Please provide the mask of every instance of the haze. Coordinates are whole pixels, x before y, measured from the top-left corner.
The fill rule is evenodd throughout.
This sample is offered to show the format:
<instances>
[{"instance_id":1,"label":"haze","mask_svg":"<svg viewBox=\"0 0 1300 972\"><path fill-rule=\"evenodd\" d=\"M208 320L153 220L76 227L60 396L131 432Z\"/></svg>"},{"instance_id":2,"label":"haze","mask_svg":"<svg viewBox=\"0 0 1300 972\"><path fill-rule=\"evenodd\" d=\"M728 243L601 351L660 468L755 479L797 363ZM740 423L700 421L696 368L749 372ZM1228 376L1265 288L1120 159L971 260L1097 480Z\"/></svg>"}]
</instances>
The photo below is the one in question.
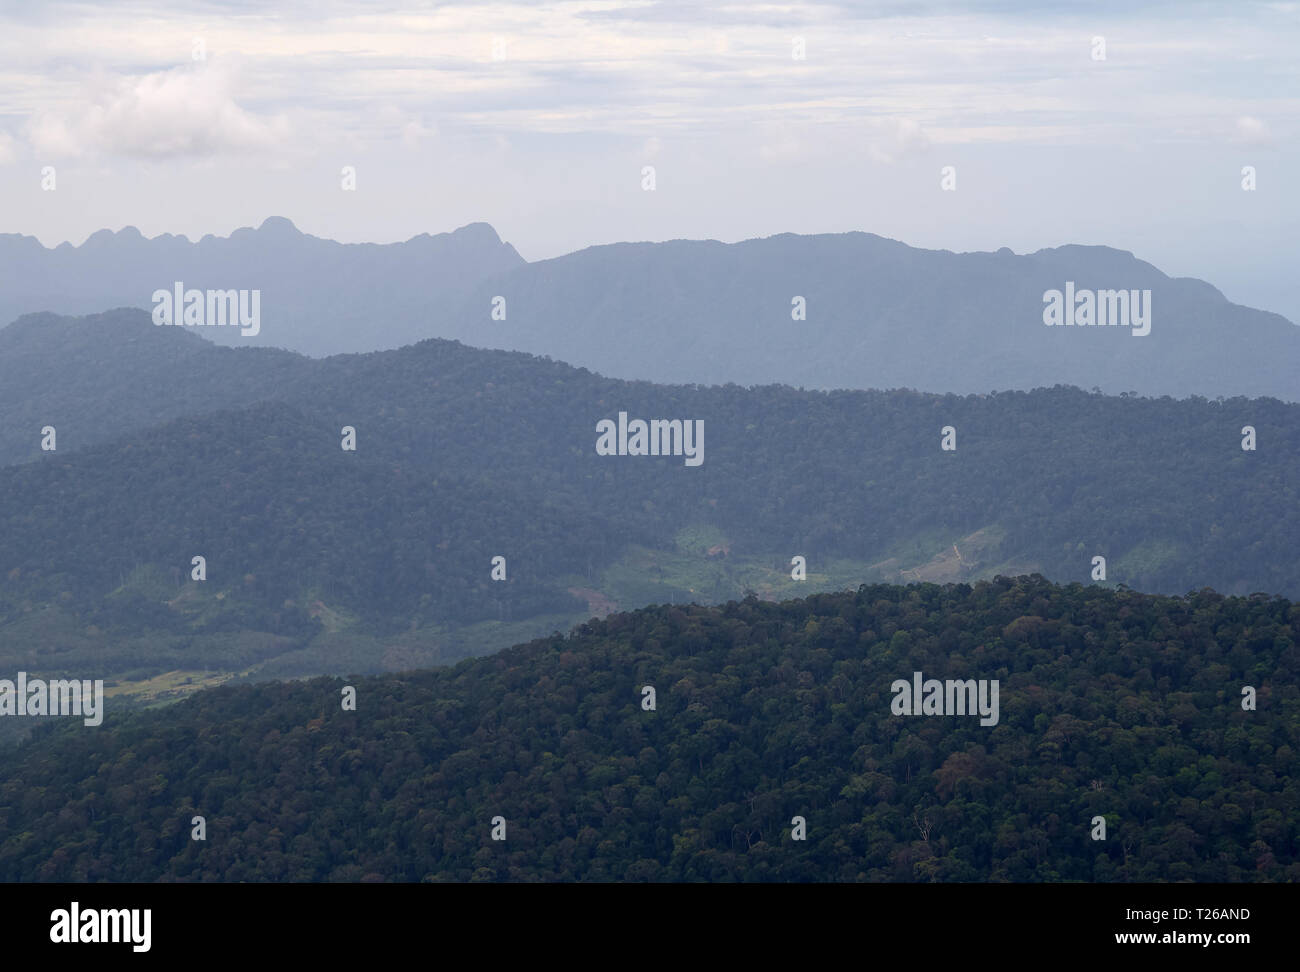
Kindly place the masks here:
<instances>
[{"instance_id":1,"label":"haze","mask_svg":"<svg viewBox=\"0 0 1300 972\"><path fill-rule=\"evenodd\" d=\"M394 241L488 221L530 261L609 241L703 238L733 241L779 233L870 232L926 247L1026 252L1067 243L1102 244L1136 252L1171 275L1211 279L1230 300L1300 319L1300 286L1291 266L1297 213L1297 3L1102 3L1080 14L1067 3L741 4L708 10L687 3L621 2L442 4L177 3L0 5L0 231L32 234L49 246L109 227L201 237L287 215L305 232L345 241ZM940 169L956 167L957 191L940 190ZM1255 166L1258 189L1243 192L1241 169ZM356 169L356 192L340 189L343 166ZM656 191L642 190L642 168L656 167ZM41 170L56 170L57 190L41 191ZM1094 60L1094 37L1105 38L1106 60ZM791 57L795 37L804 38L806 59Z\"/></svg>"}]
</instances>

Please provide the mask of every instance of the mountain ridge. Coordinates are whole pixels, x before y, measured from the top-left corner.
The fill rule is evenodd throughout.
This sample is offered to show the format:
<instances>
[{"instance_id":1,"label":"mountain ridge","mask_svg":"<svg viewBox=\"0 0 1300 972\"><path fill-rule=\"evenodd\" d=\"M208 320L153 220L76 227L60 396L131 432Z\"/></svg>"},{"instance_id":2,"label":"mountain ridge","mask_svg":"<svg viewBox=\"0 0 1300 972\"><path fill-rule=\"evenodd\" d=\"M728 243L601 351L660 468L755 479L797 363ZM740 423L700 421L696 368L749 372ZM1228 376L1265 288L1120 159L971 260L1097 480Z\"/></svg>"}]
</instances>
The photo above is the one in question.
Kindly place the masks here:
<instances>
[{"instance_id":1,"label":"mountain ridge","mask_svg":"<svg viewBox=\"0 0 1300 972\"><path fill-rule=\"evenodd\" d=\"M967 584L877 585L775 603L748 598L713 607L659 605L616 615L452 667L419 672L215 688L160 711L123 712L110 705L102 726L47 725L27 744L0 751L0 878L12 881L677 881L1006 882L1294 881L1300 877L1294 795L1300 758L1294 717L1300 669L1300 609L1281 598L1226 598L1209 590L1169 598L1021 578ZM997 686L996 723L959 714L899 715L893 685L914 675ZM196 814L208 823L204 842L188 839ZM1242 707L1243 684L1258 692L1258 710ZM355 691L355 712L338 704L345 684ZM1094 839L1101 819L1109 839Z\"/></svg>"},{"instance_id":2,"label":"mountain ridge","mask_svg":"<svg viewBox=\"0 0 1300 972\"><path fill-rule=\"evenodd\" d=\"M152 307L152 294L182 280L188 288L257 290L262 298L258 333L212 327L205 336L219 344L280 347L315 357L393 349L433 337L551 357L610 376L674 384L780 384L820 389L910 387L932 392L980 393L1068 384L1115 394L1300 397L1300 329L1283 316L1234 304L1207 280L1171 277L1129 251L1093 244L1066 244L1029 252L928 250L866 232L806 235L786 233L732 243L704 240L609 243L529 263L486 222L395 243L339 243L303 233L284 217L270 217L257 228L240 228L223 238L144 237L134 228L93 233L81 247L43 248L29 237L0 237L0 322L34 310L83 315L112 306ZM1044 294L1072 285L1083 290L1149 293L1150 333L1123 327L1044 327Z\"/></svg>"},{"instance_id":3,"label":"mountain ridge","mask_svg":"<svg viewBox=\"0 0 1300 972\"><path fill-rule=\"evenodd\" d=\"M1095 554L1109 560L1108 582L1172 593L1207 584L1231 593L1295 593L1298 553L1287 541L1300 527L1288 484L1300 477L1299 406L1272 399L1182 400L1106 396L1065 387L983 396L896 391L822 392L781 386L671 386L612 379L553 360L432 339L394 351L316 359L270 348L218 348L193 335L153 326L144 311L125 309L86 320L34 317L0 335L0 492L16 499L0 529L0 599L15 622L35 604L68 602L90 613L122 574L179 568L177 552L157 543L127 557L145 531L120 522L148 524L152 509L180 536L194 510L207 509L204 536L217 535L222 507L211 509L206 484L229 484L231 532L249 517L264 525L247 539L249 554L225 547L226 569L274 579L260 603L267 611L302 596L294 544L327 542L308 559L338 565L376 553L360 541L339 498L357 492L371 529L401 550L406 572L374 592L339 584L354 615L391 602L370 621L397 627L447 620L419 609L418 580L426 562L469 591L486 578L482 548L457 561L410 547L439 541L423 490L431 483L458 490L447 512L484 537L514 509L549 508L578 524L557 539L568 573L552 570L556 590L582 589L623 605L655 598L720 597L749 585L789 585L790 557L803 554L821 583L897 578L971 578L1017 564L1062 581L1087 579ZM601 456L596 452L597 424L619 414L704 422L705 461L693 469L676 457ZM67 582L40 574L43 560L70 565ZM1258 451L1242 451L1242 427L1257 428ZM339 449L345 425L357 432L356 454ZM57 452L40 448L47 425L58 430ZM941 430L956 428L958 449L941 450ZM284 511L284 524L264 518L267 504ZM406 539L394 517L417 516ZM173 444L164 453L151 445L161 435ZM269 449L283 467L254 458ZM494 507L496 493L520 498Z\"/></svg>"}]
</instances>

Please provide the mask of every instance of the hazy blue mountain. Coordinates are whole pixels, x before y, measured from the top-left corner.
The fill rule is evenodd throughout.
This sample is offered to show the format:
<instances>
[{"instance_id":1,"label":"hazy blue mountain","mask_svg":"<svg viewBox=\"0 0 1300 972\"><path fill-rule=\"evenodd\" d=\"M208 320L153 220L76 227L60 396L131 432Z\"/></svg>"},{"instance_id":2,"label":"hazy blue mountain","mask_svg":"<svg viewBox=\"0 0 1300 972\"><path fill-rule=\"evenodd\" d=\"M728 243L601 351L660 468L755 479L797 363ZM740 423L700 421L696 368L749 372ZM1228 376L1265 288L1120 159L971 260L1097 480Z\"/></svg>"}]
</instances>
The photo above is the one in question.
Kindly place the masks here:
<instances>
[{"instance_id":1,"label":"hazy blue mountain","mask_svg":"<svg viewBox=\"0 0 1300 972\"><path fill-rule=\"evenodd\" d=\"M562 362L434 338L395 350L314 359L274 348L219 348L186 329L154 327L147 311L126 308L81 319L33 314L0 331L0 668L49 676L92 672L119 683L123 703L147 705L229 679L404 670L486 653L617 610L655 604L716 603L751 592L774 599L877 582L962 582L1032 573L1092 585L1095 556L1107 558L1104 585L1175 594L1207 586L1229 593L1299 594L1300 406L1268 398L1222 400L1106 396L1065 387L988 395L659 384L608 378ZM704 423L704 462L690 467L683 456L597 455L597 423L620 414ZM940 450L940 429L957 428L957 452ZM0 724L0 742L28 729L23 719ZM57 451L38 447L46 424L57 427ZM357 452L340 449L343 426L356 428ZM1257 429L1258 451L1240 448L1244 425ZM504 584L490 574L496 555L509 562ZM194 555L207 557L207 578L190 575ZM791 577L795 556L806 557L807 579Z\"/></svg>"},{"instance_id":2,"label":"hazy blue mountain","mask_svg":"<svg viewBox=\"0 0 1300 972\"><path fill-rule=\"evenodd\" d=\"M95 657L209 660L236 650L185 638L239 637L233 671L316 637L356 621L377 637L450 625L495 624L653 603L722 600L752 589L768 597L875 580L954 581L1037 572L1056 580L1090 582L1095 556L1107 558L1106 582L1169 594L1209 585L1228 593L1298 593L1300 516L1292 484L1300 480L1300 406L1272 399L1184 400L1106 396L1068 388L962 396L896 391L813 391L780 386L682 386L615 380L559 362L436 339L392 351L314 359L272 349L215 347L178 328L154 328L145 311L124 309L82 320L30 316L0 333L0 403L0 428L9 463L0 476L0 661L75 643ZM597 424L620 414L704 423L704 461L692 468L683 456L598 455ZM197 601L181 597L194 553L210 555L210 577ZM491 582L488 560L499 553L510 561L510 584ZM347 658L360 668L379 664L369 642ZM55 453L38 448L43 423L59 430ZM356 428L357 452L340 450L342 427ZM791 579L793 556L807 557L808 581ZM941 450L941 428L956 428L958 450ZM1258 450L1241 449L1245 425L1256 429ZM148 654L122 637L153 639Z\"/></svg>"},{"instance_id":3,"label":"hazy blue mountain","mask_svg":"<svg viewBox=\"0 0 1300 972\"><path fill-rule=\"evenodd\" d=\"M1170 278L1129 253L1104 247L1070 245L1019 256L1010 251L961 253L917 249L867 233L812 236L783 235L729 245L713 241L679 241L601 246L520 267L484 282L448 335L472 344L545 354L610 375L659 381L748 384L778 382L814 388L913 388L924 391L974 393L1065 384L1154 395L1267 395L1295 401L1300 387L1300 330L1281 316L1234 305L1207 282ZM1068 280L1079 290L1151 290L1151 332L1139 337L1128 327L1045 326L1043 293L1064 288ZM506 321L489 320L490 300L499 294L508 301ZM806 321L792 320L792 299L806 298Z\"/></svg>"},{"instance_id":4,"label":"hazy blue mountain","mask_svg":"<svg viewBox=\"0 0 1300 972\"><path fill-rule=\"evenodd\" d=\"M487 275L523 264L522 258L485 223L474 223L450 233L420 235L395 244L343 244L299 232L288 219L268 218L258 229L242 228L224 238L209 235L196 242L169 234L146 240L135 227L94 233L79 248L66 243L49 250L32 237L0 234L0 322L7 323L20 315L43 311L70 314L94 313L116 306L152 307L152 294L182 281L187 289L260 290L262 326L257 337L245 337L231 327L204 327L204 334L219 343L262 344L319 354L396 347L442 333L451 325L446 315L460 303L469 288Z\"/></svg>"},{"instance_id":5,"label":"hazy blue mountain","mask_svg":"<svg viewBox=\"0 0 1300 972\"><path fill-rule=\"evenodd\" d=\"M60 453L119 437L178 416L231 408L280 395L312 362L301 355L272 348L226 348L202 339L221 328L196 329L153 326L147 313L131 308L77 318L44 313L27 315L0 330L0 464L12 464L40 456L40 429L53 425Z\"/></svg>"},{"instance_id":6,"label":"hazy blue mountain","mask_svg":"<svg viewBox=\"0 0 1300 972\"><path fill-rule=\"evenodd\" d=\"M261 290L261 333L246 337L233 327L196 328L220 344L278 346L313 356L390 349L431 337L548 356L612 376L675 383L783 383L813 388L912 388L923 391L973 393L1068 384L1114 393L1300 398L1300 329L1279 315L1235 305L1202 280L1170 278L1130 253L1103 247L1069 245L1025 255L922 250L866 233L809 236L783 235L733 244L705 241L613 244L528 264L485 223L394 244L340 244L300 233L287 220L275 218L226 238L206 237L197 243L169 235L146 241L135 229L96 233L81 246L46 249L29 237L0 236L0 322L28 312L90 313L114 306L150 307L153 293L182 280L187 288ZM1151 291L1151 333L1137 337L1132 327L1045 327L1043 294L1071 283L1078 289ZM792 320L792 298L806 300L806 320ZM505 320L491 318L496 297L504 298Z\"/></svg>"}]
</instances>

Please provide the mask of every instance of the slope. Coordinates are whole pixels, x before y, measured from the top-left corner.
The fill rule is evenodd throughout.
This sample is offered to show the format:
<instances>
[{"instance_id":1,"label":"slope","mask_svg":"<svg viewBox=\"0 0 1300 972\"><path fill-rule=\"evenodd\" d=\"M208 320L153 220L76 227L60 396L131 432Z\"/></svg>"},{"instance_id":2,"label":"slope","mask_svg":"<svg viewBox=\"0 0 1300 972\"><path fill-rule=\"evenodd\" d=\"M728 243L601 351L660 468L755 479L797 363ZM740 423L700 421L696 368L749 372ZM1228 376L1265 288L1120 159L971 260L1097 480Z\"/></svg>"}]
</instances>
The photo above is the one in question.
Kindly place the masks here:
<instances>
[{"instance_id":1,"label":"slope","mask_svg":"<svg viewBox=\"0 0 1300 972\"><path fill-rule=\"evenodd\" d=\"M612 618L450 669L355 680L356 710L341 710L339 680L215 689L157 713L110 714L98 729L70 719L25 746L0 753L0 879L11 881L430 881L682 880L689 881L1282 881L1300 878L1297 818L1300 610L1280 598L1227 599L1206 590L1183 600L1020 579L968 585L877 586L774 605L751 599L717 608L653 608ZM998 718L894 715L894 681L926 678L998 681ZM194 815L206 818L206 841L189 838ZM1257 708L1243 708L1243 685L1256 689ZM796 816L805 822L807 840L790 839ZM654 710L642 708L645 685L657 689ZM1107 822L1105 840L1090 839L1099 816ZM500 820L507 826L504 842L489 836Z\"/></svg>"}]
</instances>

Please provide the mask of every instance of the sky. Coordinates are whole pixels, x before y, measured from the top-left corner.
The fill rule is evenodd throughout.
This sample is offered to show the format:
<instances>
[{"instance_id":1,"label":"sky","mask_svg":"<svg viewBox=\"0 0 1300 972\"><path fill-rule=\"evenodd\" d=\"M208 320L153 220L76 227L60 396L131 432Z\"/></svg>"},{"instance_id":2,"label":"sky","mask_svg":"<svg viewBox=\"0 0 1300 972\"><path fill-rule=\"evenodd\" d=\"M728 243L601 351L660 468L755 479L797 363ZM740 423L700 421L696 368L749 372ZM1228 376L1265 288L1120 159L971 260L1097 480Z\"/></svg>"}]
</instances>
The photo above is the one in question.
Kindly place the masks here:
<instances>
[{"instance_id":1,"label":"sky","mask_svg":"<svg viewBox=\"0 0 1300 972\"><path fill-rule=\"evenodd\" d=\"M932 249L1028 251L1075 242L1127 249L1171 275L1207 279L1233 300L1300 320L1297 232L1300 209L1300 3L1209 2L699 3L647 0L542 3L200 2L0 2L0 232L33 235L49 246L132 225L146 234L223 235L278 214L306 232L347 242L391 242L485 220L531 261L610 241L699 238L733 241L782 233L870 232ZM1242 189L1246 166L1254 168L1255 189ZM355 190L343 189L345 166L355 173Z\"/></svg>"}]
</instances>

